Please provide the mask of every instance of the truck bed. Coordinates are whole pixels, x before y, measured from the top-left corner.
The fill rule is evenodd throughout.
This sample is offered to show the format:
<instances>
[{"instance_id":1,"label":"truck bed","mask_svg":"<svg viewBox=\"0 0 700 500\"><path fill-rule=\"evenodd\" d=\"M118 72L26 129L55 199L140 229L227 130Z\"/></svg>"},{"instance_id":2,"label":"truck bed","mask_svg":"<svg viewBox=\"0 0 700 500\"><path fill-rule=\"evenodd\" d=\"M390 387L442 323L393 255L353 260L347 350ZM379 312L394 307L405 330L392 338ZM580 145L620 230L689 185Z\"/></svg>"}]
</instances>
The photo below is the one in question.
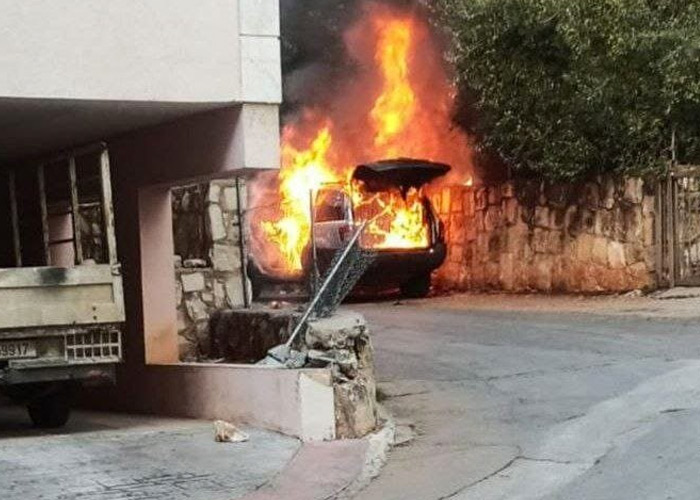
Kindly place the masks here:
<instances>
[{"instance_id":1,"label":"truck bed","mask_svg":"<svg viewBox=\"0 0 700 500\"><path fill-rule=\"evenodd\" d=\"M51 267L33 267L0 269L0 302L2 309L0 316L0 339L3 335L3 330L13 330L31 327L36 328L57 326L92 325L105 323L120 323L124 321L124 310L120 271L119 267L106 264L77 266L71 268Z\"/></svg>"}]
</instances>

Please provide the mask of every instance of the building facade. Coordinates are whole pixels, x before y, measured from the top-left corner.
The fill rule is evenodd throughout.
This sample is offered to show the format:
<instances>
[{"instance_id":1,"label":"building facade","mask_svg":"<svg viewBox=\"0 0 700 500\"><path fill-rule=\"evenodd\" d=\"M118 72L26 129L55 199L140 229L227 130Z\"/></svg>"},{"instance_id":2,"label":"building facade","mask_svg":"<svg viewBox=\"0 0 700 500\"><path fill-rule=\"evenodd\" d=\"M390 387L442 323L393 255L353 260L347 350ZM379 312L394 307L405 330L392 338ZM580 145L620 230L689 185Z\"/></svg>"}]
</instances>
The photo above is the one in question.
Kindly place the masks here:
<instances>
[{"instance_id":1,"label":"building facade","mask_svg":"<svg viewBox=\"0 0 700 500\"><path fill-rule=\"evenodd\" d=\"M93 406L199 417L236 419L310 439L333 437L333 396L328 373L262 370L250 367L181 363L178 330L178 306L183 302L175 282L198 288L187 270L176 271L173 230L172 187L196 183L210 183L218 179L243 179L263 169L279 169L279 105L282 100L278 0L202 0L195 2L173 2L169 0L74 0L66 3L47 0L0 0L0 172L22 172L56 155L97 142L104 143L109 156L117 254L123 286L125 316L123 364L117 370L117 387L88 395L87 402ZM227 307L242 305L245 300L245 280L230 277L241 272L242 262L232 249L211 256L226 275L214 290L224 294ZM58 265L47 254L45 265ZM219 199L212 209L228 201Z\"/></svg>"}]
</instances>

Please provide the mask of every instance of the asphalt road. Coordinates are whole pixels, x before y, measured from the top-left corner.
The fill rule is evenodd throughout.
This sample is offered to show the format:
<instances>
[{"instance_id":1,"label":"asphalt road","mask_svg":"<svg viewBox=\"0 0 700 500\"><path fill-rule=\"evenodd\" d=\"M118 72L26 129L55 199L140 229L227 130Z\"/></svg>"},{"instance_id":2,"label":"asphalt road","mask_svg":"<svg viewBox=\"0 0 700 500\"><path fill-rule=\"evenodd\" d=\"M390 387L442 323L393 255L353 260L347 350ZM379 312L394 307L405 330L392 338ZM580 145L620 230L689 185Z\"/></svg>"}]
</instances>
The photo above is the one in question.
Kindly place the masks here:
<instances>
[{"instance_id":1,"label":"asphalt road","mask_svg":"<svg viewBox=\"0 0 700 500\"><path fill-rule=\"evenodd\" d=\"M439 301L428 300L395 305L391 303L350 306L366 315L373 330L381 397L404 429L415 428L415 439L394 449L381 476L356 497L361 500L512 499L620 500L700 498L700 326L699 318L666 319L601 315L583 312L520 312L512 310L471 310L445 306ZM547 311L547 298L542 298L542 310Z\"/></svg>"}]
</instances>

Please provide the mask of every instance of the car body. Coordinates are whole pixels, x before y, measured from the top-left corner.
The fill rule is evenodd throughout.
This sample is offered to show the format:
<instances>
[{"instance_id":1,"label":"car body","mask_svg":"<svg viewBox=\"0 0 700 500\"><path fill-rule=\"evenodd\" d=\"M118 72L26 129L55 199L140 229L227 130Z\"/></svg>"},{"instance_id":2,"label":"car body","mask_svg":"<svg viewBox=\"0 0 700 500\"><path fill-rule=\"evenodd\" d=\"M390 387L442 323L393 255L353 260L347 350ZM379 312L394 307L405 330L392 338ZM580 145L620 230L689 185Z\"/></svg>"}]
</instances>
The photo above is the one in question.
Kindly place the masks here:
<instances>
[{"instance_id":1,"label":"car body","mask_svg":"<svg viewBox=\"0 0 700 500\"><path fill-rule=\"evenodd\" d=\"M428 196L419 191L419 195L429 236L428 245L418 248L372 248L375 256L369 268L363 275L358 283L360 287L387 288L398 286L404 296L416 298L425 296L429 293L431 284L431 273L444 262L446 255L444 228ZM328 268L336 252L344 246L359 221L351 196L343 186L325 186L316 193L313 227L318 267L321 272ZM446 165L422 160L404 159L394 159L360 165L353 171L353 181L360 181L367 193L379 193L397 189L404 196L413 188L418 189L448 172L450 167ZM275 277L265 273L256 263L253 256L249 261L248 271L253 285L254 296L258 296L265 284L287 282L288 278ZM305 256L305 274L295 280L306 279L312 266L311 250Z\"/></svg>"}]
</instances>

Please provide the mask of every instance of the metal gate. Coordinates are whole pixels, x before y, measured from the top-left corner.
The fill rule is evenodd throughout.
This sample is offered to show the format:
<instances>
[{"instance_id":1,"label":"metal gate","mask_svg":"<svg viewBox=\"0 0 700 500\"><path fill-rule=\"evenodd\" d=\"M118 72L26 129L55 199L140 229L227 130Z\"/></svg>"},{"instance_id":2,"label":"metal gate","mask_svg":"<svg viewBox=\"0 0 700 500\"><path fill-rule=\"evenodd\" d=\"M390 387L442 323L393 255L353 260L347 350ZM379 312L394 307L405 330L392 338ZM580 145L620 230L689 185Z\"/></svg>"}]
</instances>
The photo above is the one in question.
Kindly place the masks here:
<instances>
[{"instance_id":1,"label":"metal gate","mask_svg":"<svg viewBox=\"0 0 700 500\"><path fill-rule=\"evenodd\" d=\"M658 205L657 232L657 244L660 249L657 265L659 284L671 287L679 285L686 286L700 286L700 166L692 165L674 165L665 181L659 183L657 201Z\"/></svg>"}]
</instances>

